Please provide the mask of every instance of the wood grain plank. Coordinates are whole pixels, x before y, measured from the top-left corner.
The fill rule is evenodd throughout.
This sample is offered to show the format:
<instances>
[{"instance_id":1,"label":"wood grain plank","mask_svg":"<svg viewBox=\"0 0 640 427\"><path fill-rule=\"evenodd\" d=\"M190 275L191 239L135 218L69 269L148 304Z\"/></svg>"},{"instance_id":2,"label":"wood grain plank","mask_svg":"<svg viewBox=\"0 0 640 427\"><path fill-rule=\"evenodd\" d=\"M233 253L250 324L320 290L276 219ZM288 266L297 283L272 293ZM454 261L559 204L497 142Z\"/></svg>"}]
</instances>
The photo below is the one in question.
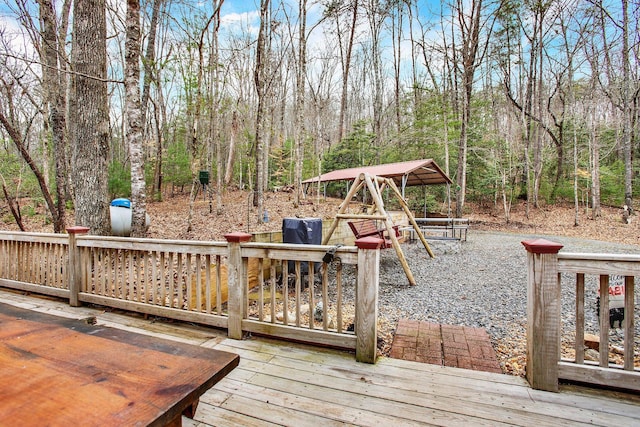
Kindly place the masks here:
<instances>
[{"instance_id":1,"label":"wood grain plank","mask_svg":"<svg viewBox=\"0 0 640 427\"><path fill-rule=\"evenodd\" d=\"M429 425L436 417L429 419L428 411L408 404L401 407L393 407L383 400L364 396L358 396L348 392L337 392L333 389L322 387L316 387L290 380L260 374L252 377L248 382L228 380L214 386L214 390L222 391L231 396L241 396L245 398L258 401L282 408L293 409L304 414L314 417L322 417L332 422L337 422L363 426L382 425ZM468 418L463 421L467 424L456 423L455 417L447 416L443 413L440 418L440 424L446 419L449 425L466 425L473 420ZM421 422L412 419L410 415L415 415ZM208 396L204 395L202 401L207 401Z\"/></svg>"},{"instance_id":2,"label":"wood grain plank","mask_svg":"<svg viewBox=\"0 0 640 427\"><path fill-rule=\"evenodd\" d=\"M91 325L71 319L61 318L0 304L0 364L3 368L3 397L0 401L0 419L10 419L17 425L66 425L77 424L81 420L83 425L134 424L163 425L174 419L196 399L238 364L238 355L168 341L120 330Z\"/></svg>"},{"instance_id":3,"label":"wood grain plank","mask_svg":"<svg viewBox=\"0 0 640 427\"><path fill-rule=\"evenodd\" d=\"M252 416L236 412L223 408L222 407L201 402L198 407L194 420L200 421L208 425L230 427L275 427L279 425L263 420L258 419Z\"/></svg>"}]
</instances>

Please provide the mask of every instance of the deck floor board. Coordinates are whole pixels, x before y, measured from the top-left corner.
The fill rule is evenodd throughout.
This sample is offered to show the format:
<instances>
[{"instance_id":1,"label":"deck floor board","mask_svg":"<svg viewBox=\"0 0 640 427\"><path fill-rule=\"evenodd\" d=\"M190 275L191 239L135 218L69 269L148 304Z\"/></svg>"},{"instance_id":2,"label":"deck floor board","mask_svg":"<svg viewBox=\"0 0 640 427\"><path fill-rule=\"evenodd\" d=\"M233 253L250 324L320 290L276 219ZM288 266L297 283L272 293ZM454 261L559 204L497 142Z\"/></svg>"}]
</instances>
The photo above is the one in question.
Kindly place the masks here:
<instances>
[{"instance_id":1,"label":"deck floor board","mask_svg":"<svg viewBox=\"0 0 640 427\"><path fill-rule=\"evenodd\" d=\"M260 338L252 338L240 341L227 339L224 331L177 322L169 322L86 306L75 309L54 298L41 298L0 289L0 298L3 302L38 311L79 319L95 316L98 324L237 353L241 356L240 365L204 395L193 420L182 418L185 426L271 426L392 425L396 426L431 425L493 425L549 426L560 425L640 425L640 397L624 393L591 389L574 386L562 386L560 393L549 393L531 389L523 378L381 357L376 365L357 363L352 353Z\"/></svg>"}]
</instances>

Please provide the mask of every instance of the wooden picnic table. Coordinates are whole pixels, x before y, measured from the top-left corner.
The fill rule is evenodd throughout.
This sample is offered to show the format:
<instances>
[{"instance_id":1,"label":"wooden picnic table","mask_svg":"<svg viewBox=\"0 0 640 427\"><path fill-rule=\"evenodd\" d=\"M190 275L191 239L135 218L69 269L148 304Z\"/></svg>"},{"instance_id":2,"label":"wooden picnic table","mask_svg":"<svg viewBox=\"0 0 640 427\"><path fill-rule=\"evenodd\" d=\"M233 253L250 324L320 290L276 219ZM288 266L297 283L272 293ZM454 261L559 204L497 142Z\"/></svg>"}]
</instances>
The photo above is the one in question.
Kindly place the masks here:
<instances>
[{"instance_id":1,"label":"wooden picnic table","mask_svg":"<svg viewBox=\"0 0 640 427\"><path fill-rule=\"evenodd\" d=\"M466 241L467 239L467 231L469 227L469 218L437 217L429 217L427 218L415 218L416 223L418 224L423 232L435 232L440 234L445 237L451 237Z\"/></svg>"},{"instance_id":2,"label":"wooden picnic table","mask_svg":"<svg viewBox=\"0 0 640 427\"><path fill-rule=\"evenodd\" d=\"M102 426L117 425L140 426L181 425L181 415L193 416L199 397L239 364L239 355L166 340L117 329L91 324L80 320L57 317L0 303L0 416L1 424L28 426Z\"/></svg>"}]
</instances>

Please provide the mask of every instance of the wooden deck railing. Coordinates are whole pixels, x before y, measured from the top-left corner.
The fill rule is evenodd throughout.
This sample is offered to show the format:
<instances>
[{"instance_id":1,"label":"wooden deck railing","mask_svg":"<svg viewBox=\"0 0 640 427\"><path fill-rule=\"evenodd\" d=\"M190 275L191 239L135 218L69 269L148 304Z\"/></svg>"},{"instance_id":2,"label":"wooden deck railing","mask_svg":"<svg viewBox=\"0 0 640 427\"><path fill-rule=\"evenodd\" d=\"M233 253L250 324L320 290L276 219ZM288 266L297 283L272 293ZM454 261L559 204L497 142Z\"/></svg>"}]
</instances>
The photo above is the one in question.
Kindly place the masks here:
<instances>
[{"instance_id":1,"label":"wooden deck railing","mask_svg":"<svg viewBox=\"0 0 640 427\"><path fill-rule=\"evenodd\" d=\"M85 227L70 227L68 235L0 232L0 286L65 298L74 306L84 302L228 329L229 337L240 339L247 332L356 350L356 360L375 363L377 333L376 329L380 239L361 239L355 247L336 247L333 261L324 262L323 258L331 246L251 243L249 234L233 233L226 236L228 242L205 242L89 236ZM356 280L345 280L344 269L351 269Z\"/></svg>"},{"instance_id":2,"label":"wooden deck railing","mask_svg":"<svg viewBox=\"0 0 640 427\"><path fill-rule=\"evenodd\" d=\"M557 391L559 380L566 380L597 385L640 391L640 369L635 367L636 351L635 344L639 339L635 329L635 277L640 277L640 255L559 253L562 245L542 239L522 242L528 251L527 354L527 378L534 388ZM623 330L622 364L611 360L610 289L611 276L624 276L624 286L619 286L620 292L624 287L624 319L619 326ZM600 297L598 326L599 344L597 362L585 360L585 284L592 284ZM562 341L562 317L575 315L575 333L573 342ZM561 294L575 289L575 313L562 313ZM561 344L565 347L571 345L575 356L571 358L561 357Z\"/></svg>"},{"instance_id":3,"label":"wooden deck railing","mask_svg":"<svg viewBox=\"0 0 640 427\"><path fill-rule=\"evenodd\" d=\"M31 292L37 292L46 286L48 295L65 298L69 298L68 283L68 236L60 234L28 233L14 233L0 232L0 285Z\"/></svg>"}]
</instances>

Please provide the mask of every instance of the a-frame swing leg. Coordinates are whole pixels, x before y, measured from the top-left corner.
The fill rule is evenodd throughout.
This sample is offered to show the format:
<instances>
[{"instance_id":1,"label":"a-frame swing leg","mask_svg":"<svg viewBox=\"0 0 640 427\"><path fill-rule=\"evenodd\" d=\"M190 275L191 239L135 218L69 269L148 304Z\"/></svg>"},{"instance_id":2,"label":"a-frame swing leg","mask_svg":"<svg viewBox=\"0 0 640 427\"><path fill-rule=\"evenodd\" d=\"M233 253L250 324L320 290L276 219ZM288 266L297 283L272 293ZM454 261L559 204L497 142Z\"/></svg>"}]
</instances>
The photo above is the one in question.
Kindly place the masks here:
<instances>
[{"instance_id":1,"label":"a-frame swing leg","mask_svg":"<svg viewBox=\"0 0 640 427\"><path fill-rule=\"evenodd\" d=\"M434 258L435 256L430 247L418 225L416 222L414 217L396 185L390 178L388 184L391 188L398 198L403 209L415 231L431 258Z\"/></svg>"},{"instance_id":2,"label":"a-frame swing leg","mask_svg":"<svg viewBox=\"0 0 640 427\"><path fill-rule=\"evenodd\" d=\"M371 178L368 174L365 174L365 181L369 190L370 190L375 205L379 215L384 216L385 227L394 248L409 282L410 285L417 285L413 275L395 234L394 225L386 213L381 196L377 182L374 184ZM377 181L379 177L375 177Z\"/></svg>"},{"instance_id":3,"label":"a-frame swing leg","mask_svg":"<svg viewBox=\"0 0 640 427\"><path fill-rule=\"evenodd\" d=\"M340 219L340 215L345 213L348 208L349 202L362 187L364 185L364 181L361 174L354 182L351 187L347 195L342 203L339 208L338 212L332 225L322 242L323 245L327 245L338 226Z\"/></svg>"}]
</instances>

